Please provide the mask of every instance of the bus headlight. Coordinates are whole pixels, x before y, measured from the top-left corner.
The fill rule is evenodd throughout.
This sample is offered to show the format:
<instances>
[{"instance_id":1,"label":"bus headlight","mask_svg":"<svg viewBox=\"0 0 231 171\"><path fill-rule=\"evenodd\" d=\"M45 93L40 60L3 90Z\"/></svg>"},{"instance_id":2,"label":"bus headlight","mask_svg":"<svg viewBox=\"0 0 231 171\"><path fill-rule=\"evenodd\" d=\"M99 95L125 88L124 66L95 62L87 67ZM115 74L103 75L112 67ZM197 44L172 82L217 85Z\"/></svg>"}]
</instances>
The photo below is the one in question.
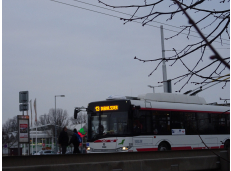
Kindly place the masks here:
<instances>
[{"instance_id":1,"label":"bus headlight","mask_svg":"<svg viewBox=\"0 0 231 171\"><path fill-rule=\"evenodd\" d=\"M117 148L116 151L119 152L125 152L129 150L129 147L119 147L121 148Z\"/></svg>"},{"instance_id":2,"label":"bus headlight","mask_svg":"<svg viewBox=\"0 0 231 171\"><path fill-rule=\"evenodd\" d=\"M128 150L128 147L122 147L123 152L124 151Z\"/></svg>"},{"instance_id":3,"label":"bus headlight","mask_svg":"<svg viewBox=\"0 0 231 171\"><path fill-rule=\"evenodd\" d=\"M90 151L91 148L89 147L87 147L87 151Z\"/></svg>"}]
</instances>

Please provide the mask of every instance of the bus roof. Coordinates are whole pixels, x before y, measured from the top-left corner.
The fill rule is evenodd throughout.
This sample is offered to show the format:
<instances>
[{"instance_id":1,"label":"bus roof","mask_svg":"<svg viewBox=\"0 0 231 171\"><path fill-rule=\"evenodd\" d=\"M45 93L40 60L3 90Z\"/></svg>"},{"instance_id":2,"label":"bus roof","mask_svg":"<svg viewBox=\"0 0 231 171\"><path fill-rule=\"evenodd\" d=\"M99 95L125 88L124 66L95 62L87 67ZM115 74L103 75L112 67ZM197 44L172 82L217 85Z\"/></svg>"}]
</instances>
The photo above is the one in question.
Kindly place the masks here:
<instances>
[{"instance_id":1,"label":"bus roof","mask_svg":"<svg viewBox=\"0 0 231 171\"><path fill-rule=\"evenodd\" d=\"M201 112L209 112L213 113L214 112L225 113L229 113L230 106L212 105L207 105L205 99L201 97L197 96L192 96L180 94L164 93L148 93L143 95L139 95L138 97L134 97L122 96L121 97L117 96L114 99L112 95L111 97L107 99L108 101L113 100L126 100L124 99L131 101L131 104L135 106L139 106L142 110L167 110L176 111Z\"/></svg>"},{"instance_id":2,"label":"bus roof","mask_svg":"<svg viewBox=\"0 0 231 171\"><path fill-rule=\"evenodd\" d=\"M146 93L148 94L140 95L137 97L142 100L146 100L162 102L167 102L178 103L195 104L206 104L206 102L204 98L197 96L192 96L181 94L164 93Z\"/></svg>"}]
</instances>

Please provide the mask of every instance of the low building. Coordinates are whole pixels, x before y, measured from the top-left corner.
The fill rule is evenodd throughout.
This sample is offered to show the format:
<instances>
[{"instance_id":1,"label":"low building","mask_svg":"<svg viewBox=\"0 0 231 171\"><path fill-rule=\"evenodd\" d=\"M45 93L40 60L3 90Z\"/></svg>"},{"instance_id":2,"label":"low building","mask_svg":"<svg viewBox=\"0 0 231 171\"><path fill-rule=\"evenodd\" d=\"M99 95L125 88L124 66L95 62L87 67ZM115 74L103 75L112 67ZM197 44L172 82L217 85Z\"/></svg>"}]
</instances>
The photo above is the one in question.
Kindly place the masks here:
<instances>
[{"instance_id":1,"label":"low building","mask_svg":"<svg viewBox=\"0 0 231 171\"><path fill-rule=\"evenodd\" d=\"M22 155L26 155L33 154L41 150L51 150L55 151L55 144L54 125L49 124L45 125L30 128L30 145L28 144L20 144L20 150ZM11 140L7 142L9 143L3 143L2 150L3 155L17 155L16 149L18 149L17 131L8 134L8 138ZM70 139L73 133L73 129L76 128L78 131L81 130L83 134L84 132L85 134L86 130L87 127L85 123L84 124L80 124L69 126L67 131ZM58 129L57 127L57 140L62 129L60 126ZM67 147L67 151L73 151L73 146L71 145ZM58 150L59 152L59 147Z\"/></svg>"}]
</instances>

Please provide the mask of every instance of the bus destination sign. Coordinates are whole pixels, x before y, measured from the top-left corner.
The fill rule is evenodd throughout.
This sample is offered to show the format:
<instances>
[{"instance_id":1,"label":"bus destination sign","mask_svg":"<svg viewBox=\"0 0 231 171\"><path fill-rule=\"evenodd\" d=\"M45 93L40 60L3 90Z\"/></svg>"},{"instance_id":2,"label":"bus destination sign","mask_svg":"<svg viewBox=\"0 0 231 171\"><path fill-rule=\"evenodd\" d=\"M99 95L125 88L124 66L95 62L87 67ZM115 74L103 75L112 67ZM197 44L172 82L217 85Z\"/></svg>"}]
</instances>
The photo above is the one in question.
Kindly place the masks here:
<instances>
[{"instance_id":1,"label":"bus destination sign","mask_svg":"<svg viewBox=\"0 0 231 171\"><path fill-rule=\"evenodd\" d=\"M118 110L118 105L112 105L110 106L96 106L95 109L97 111L109 111Z\"/></svg>"}]
</instances>

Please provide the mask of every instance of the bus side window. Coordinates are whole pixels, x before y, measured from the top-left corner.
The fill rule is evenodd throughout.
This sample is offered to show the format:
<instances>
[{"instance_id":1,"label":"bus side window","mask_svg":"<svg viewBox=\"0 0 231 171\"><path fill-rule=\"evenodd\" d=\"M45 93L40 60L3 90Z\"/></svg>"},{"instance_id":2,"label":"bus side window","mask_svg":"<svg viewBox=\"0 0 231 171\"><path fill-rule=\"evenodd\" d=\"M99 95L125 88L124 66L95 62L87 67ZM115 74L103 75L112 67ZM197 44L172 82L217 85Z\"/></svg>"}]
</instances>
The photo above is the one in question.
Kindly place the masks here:
<instances>
[{"instance_id":1,"label":"bus side window","mask_svg":"<svg viewBox=\"0 0 231 171\"><path fill-rule=\"evenodd\" d=\"M228 132L226 133L230 134L230 115L227 115L227 116L226 120L227 118L226 125L227 123L227 128Z\"/></svg>"},{"instance_id":2,"label":"bus side window","mask_svg":"<svg viewBox=\"0 0 231 171\"><path fill-rule=\"evenodd\" d=\"M197 117L198 131L199 134L208 134L210 133L209 124L210 118L208 114L209 113L197 113Z\"/></svg>"},{"instance_id":3,"label":"bus side window","mask_svg":"<svg viewBox=\"0 0 231 171\"><path fill-rule=\"evenodd\" d=\"M170 112L154 111L152 113L153 132L153 134L164 135L171 135L170 124Z\"/></svg>"},{"instance_id":4,"label":"bus side window","mask_svg":"<svg viewBox=\"0 0 231 171\"><path fill-rule=\"evenodd\" d=\"M221 124L222 126L224 122L222 120L220 116L221 116L221 114L213 113L211 115L211 120L212 122L211 123L210 130L213 131L213 134L217 134L222 133L221 130ZM225 133L224 131L223 133Z\"/></svg>"},{"instance_id":5,"label":"bus side window","mask_svg":"<svg viewBox=\"0 0 231 171\"><path fill-rule=\"evenodd\" d=\"M184 113L182 112L171 112L171 129L185 129L184 122Z\"/></svg>"},{"instance_id":6,"label":"bus side window","mask_svg":"<svg viewBox=\"0 0 231 171\"><path fill-rule=\"evenodd\" d=\"M192 112L186 112L188 113L184 113L185 117L185 123L186 135L194 135L198 134L197 127L197 122L196 113Z\"/></svg>"},{"instance_id":7,"label":"bus side window","mask_svg":"<svg viewBox=\"0 0 231 171\"><path fill-rule=\"evenodd\" d=\"M227 126L227 124L226 119L227 121L226 116L228 115L223 114L219 114L219 130L218 130L220 134L224 134L228 133Z\"/></svg>"},{"instance_id":8,"label":"bus side window","mask_svg":"<svg viewBox=\"0 0 231 171\"><path fill-rule=\"evenodd\" d=\"M151 112L149 111L136 110L135 112L134 110L133 126L133 132L136 133L144 134L148 134L152 133L151 128L152 128L151 121Z\"/></svg>"}]
</instances>

